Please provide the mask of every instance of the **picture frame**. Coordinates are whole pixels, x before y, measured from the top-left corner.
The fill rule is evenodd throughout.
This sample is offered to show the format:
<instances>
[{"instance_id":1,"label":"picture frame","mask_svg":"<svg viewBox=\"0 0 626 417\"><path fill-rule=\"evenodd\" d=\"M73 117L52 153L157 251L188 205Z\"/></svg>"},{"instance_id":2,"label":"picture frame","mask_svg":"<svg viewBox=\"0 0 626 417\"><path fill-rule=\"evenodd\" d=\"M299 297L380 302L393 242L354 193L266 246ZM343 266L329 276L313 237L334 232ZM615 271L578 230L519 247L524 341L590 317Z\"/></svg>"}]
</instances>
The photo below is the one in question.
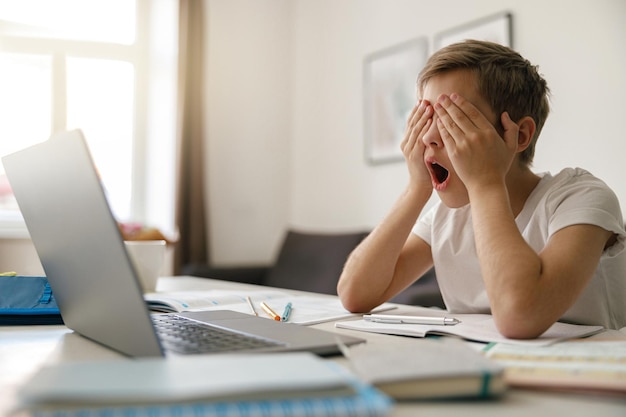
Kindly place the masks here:
<instances>
[{"instance_id":1,"label":"picture frame","mask_svg":"<svg viewBox=\"0 0 626 417\"><path fill-rule=\"evenodd\" d=\"M489 16L440 32L434 36L434 50L436 51L445 46L468 39L473 39L494 42L509 47L513 47L512 23L512 14L509 12L501 12L494 15Z\"/></svg>"},{"instance_id":2,"label":"picture frame","mask_svg":"<svg viewBox=\"0 0 626 417\"><path fill-rule=\"evenodd\" d=\"M429 49L428 37L424 36L369 54L364 59L363 67L364 93L364 125L365 153L366 161L370 164L379 164L403 160L403 156L400 147L404 134L408 117L416 102L416 82L418 74L425 64L428 57Z\"/></svg>"}]
</instances>

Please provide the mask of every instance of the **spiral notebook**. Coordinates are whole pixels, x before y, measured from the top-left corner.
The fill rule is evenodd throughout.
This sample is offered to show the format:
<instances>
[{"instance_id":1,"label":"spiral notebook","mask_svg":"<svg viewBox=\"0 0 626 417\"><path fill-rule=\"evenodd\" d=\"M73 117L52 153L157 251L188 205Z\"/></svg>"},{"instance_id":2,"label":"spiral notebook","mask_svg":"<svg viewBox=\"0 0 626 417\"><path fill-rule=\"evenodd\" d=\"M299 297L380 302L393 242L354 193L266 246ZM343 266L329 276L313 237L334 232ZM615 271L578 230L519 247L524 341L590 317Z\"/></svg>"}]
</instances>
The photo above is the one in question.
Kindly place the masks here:
<instances>
[{"instance_id":1,"label":"spiral notebook","mask_svg":"<svg viewBox=\"0 0 626 417\"><path fill-rule=\"evenodd\" d=\"M234 416L355 416L385 416L391 409L392 403L388 396L360 381L337 364L305 352L258 355L187 356L169 360L158 358L63 363L46 367L37 372L19 392L21 409L39 417L97 417Z\"/></svg>"},{"instance_id":2,"label":"spiral notebook","mask_svg":"<svg viewBox=\"0 0 626 417\"><path fill-rule=\"evenodd\" d=\"M223 402L158 405L91 408L56 410L39 410L32 413L33 417L188 417L293 417L297 416L318 417L381 417L389 415L393 403L390 399L371 386L357 380L353 380L354 394L349 395L309 398L291 398L275 400L251 400L232 402Z\"/></svg>"}]
</instances>

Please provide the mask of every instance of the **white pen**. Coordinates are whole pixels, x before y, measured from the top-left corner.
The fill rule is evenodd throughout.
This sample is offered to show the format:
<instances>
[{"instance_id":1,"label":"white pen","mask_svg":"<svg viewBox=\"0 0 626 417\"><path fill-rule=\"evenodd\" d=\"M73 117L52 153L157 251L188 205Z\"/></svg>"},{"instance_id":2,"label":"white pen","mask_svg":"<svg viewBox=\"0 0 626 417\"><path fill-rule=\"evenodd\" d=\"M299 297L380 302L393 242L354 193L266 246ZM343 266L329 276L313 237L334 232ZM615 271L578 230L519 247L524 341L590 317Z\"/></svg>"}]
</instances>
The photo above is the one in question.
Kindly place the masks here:
<instances>
[{"instance_id":1,"label":"white pen","mask_svg":"<svg viewBox=\"0 0 626 417\"><path fill-rule=\"evenodd\" d=\"M363 316L364 320L377 323L400 324L412 324L435 325L455 325L461 322L458 319L449 317L429 317L413 316L372 314Z\"/></svg>"}]
</instances>

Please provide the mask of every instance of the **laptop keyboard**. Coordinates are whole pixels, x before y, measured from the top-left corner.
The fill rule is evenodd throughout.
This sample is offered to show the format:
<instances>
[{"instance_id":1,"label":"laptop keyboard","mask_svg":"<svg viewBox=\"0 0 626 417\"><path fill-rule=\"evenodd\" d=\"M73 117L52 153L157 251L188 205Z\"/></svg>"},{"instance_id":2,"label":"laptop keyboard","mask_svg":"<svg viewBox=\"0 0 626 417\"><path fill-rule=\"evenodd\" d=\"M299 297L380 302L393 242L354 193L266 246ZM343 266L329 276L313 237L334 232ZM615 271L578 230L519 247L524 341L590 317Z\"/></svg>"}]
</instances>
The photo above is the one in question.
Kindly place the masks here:
<instances>
[{"instance_id":1,"label":"laptop keyboard","mask_svg":"<svg viewBox=\"0 0 626 417\"><path fill-rule=\"evenodd\" d=\"M278 342L240 333L225 330L176 315L160 314L151 316L164 349L182 354L212 353L264 348L283 345Z\"/></svg>"}]
</instances>

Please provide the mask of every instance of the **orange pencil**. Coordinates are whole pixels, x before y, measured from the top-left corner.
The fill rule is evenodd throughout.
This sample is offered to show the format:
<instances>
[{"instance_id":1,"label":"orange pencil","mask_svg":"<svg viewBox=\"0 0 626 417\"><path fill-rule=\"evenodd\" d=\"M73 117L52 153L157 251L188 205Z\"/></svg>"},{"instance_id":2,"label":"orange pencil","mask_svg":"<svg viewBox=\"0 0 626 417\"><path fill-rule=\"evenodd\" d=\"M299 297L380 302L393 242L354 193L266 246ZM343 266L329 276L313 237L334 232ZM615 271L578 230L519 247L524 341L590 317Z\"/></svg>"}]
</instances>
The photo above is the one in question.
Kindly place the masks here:
<instances>
[{"instance_id":1,"label":"orange pencil","mask_svg":"<svg viewBox=\"0 0 626 417\"><path fill-rule=\"evenodd\" d=\"M268 315L274 319L274 320L279 321L281 320L281 317L268 306L265 302L261 302L260 304L262 308Z\"/></svg>"}]
</instances>

